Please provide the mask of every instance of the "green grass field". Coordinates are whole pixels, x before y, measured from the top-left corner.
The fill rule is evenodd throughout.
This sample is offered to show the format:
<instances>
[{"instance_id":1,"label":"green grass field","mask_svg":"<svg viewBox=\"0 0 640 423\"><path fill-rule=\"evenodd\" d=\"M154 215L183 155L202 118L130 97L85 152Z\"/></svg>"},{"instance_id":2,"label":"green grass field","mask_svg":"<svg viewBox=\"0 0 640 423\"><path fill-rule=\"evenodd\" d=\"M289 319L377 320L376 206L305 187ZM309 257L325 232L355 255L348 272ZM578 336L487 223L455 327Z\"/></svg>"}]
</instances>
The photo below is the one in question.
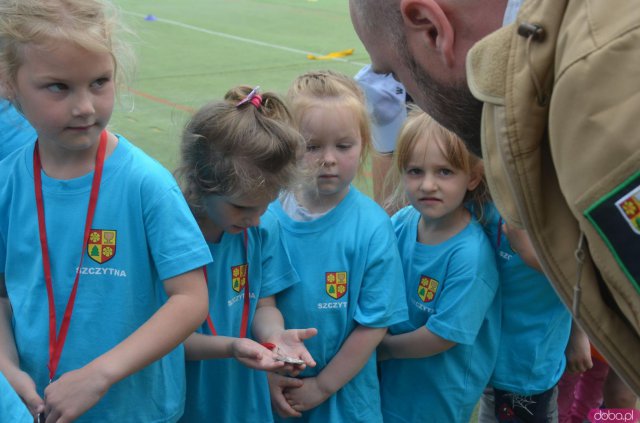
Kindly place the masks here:
<instances>
[{"instance_id":1,"label":"green grass field","mask_svg":"<svg viewBox=\"0 0 640 423\"><path fill-rule=\"evenodd\" d=\"M181 128L192 111L208 101L220 99L228 88L239 84L260 85L263 89L283 94L294 77L308 70L330 68L352 76L370 59L351 27L347 3L343 0L188 0L184 1L152 0L116 0L122 11L126 23L137 35L133 41L138 59L137 73L129 92L125 91L112 119L112 129L121 133L172 170L177 163L177 151ZM354 54L341 60L308 60L307 53L319 55L354 47ZM156 21L144 20L147 15L156 16Z\"/></svg>"}]
</instances>

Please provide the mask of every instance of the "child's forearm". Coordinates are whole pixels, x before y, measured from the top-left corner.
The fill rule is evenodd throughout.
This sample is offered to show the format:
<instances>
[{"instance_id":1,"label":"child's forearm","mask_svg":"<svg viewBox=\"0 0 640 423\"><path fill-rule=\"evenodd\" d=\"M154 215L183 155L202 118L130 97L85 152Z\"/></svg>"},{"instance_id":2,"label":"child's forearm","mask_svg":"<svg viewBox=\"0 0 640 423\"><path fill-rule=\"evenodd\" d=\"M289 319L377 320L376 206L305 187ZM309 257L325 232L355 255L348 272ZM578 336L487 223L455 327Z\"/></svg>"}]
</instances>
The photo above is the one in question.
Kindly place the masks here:
<instances>
[{"instance_id":1,"label":"child's forearm","mask_svg":"<svg viewBox=\"0 0 640 423\"><path fill-rule=\"evenodd\" d=\"M397 335L386 335L380 345L380 354L384 360L393 358L397 359L420 358L431 356L447 350L456 345L456 343L447 340L435 334L424 326L411 332Z\"/></svg>"},{"instance_id":2,"label":"child's forearm","mask_svg":"<svg viewBox=\"0 0 640 423\"><path fill-rule=\"evenodd\" d=\"M284 320L282 315L276 305L275 296L269 296L271 297L261 298L258 302L252 325L252 333L254 338L262 342L271 340L275 334L284 331Z\"/></svg>"},{"instance_id":3,"label":"child's forearm","mask_svg":"<svg viewBox=\"0 0 640 423\"><path fill-rule=\"evenodd\" d=\"M87 365L106 378L109 386L145 367L168 353L187 338L204 320L208 311L208 296L203 274L201 269L197 269L165 281L165 289L169 297L168 301L146 322L128 337L116 346Z\"/></svg>"},{"instance_id":4,"label":"child's forearm","mask_svg":"<svg viewBox=\"0 0 640 423\"><path fill-rule=\"evenodd\" d=\"M386 333L387 328L372 328L358 325L345 341L338 352L324 369L317 375L318 385L326 394L330 395L336 392L352 379L364 366Z\"/></svg>"},{"instance_id":5,"label":"child's forearm","mask_svg":"<svg viewBox=\"0 0 640 423\"><path fill-rule=\"evenodd\" d=\"M237 339L233 337L205 335L198 333L193 333L184 341L186 359L195 361L200 360L227 358L233 357L233 351L232 344Z\"/></svg>"}]
</instances>

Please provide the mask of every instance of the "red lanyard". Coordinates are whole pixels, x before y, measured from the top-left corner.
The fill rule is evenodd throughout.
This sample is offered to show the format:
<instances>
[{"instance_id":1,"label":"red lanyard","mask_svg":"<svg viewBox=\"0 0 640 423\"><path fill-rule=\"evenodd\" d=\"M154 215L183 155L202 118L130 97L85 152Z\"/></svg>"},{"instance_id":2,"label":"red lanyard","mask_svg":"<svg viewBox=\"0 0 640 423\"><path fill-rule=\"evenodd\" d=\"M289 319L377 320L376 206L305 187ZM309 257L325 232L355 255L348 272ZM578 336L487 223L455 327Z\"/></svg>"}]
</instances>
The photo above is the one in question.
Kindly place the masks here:
<instances>
[{"instance_id":1,"label":"red lanyard","mask_svg":"<svg viewBox=\"0 0 640 423\"><path fill-rule=\"evenodd\" d=\"M246 279L244 289L244 299L240 332L240 338L245 338L247 331L250 301L249 282L248 245L248 234L246 229L243 230L244 254L245 262L247 266L246 273ZM206 320L209 328L213 336L217 336L217 334L210 315L209 313ZM204 270L205 280L208 282L207 270L205 265Z\"/></svg>"},{"instance_id":2,"label":"red lanyard","mask_svg":"<svg viewBox=\"0 0 640 423\"><path fill-rule=\"evenodd\" d=\"M33 162L34 174L34 186L38 216L39 232L43 263L44 275L47 289L49 313L49 361L48 365L50 382L54 378L59 362L68 331L77 291L80 271L97 202L101 179L107 142L107 131L102 131L95 161L95 167L85 225L83 243L79 265L77 269L74 284L68 300L58 336L56 336L56 312L46 230L41 173L42 168L37 141L34 150Z\"/></svg>"}]
</instances>

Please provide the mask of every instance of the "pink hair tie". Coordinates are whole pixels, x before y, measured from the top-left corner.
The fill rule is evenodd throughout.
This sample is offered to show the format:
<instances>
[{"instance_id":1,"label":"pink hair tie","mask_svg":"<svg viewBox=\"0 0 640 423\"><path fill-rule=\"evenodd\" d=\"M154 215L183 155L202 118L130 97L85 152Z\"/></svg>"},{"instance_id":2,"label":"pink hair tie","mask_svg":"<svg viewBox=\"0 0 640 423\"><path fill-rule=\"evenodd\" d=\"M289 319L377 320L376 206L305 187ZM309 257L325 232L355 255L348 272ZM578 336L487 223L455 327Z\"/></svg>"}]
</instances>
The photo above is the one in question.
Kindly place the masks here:
<instances>
[{"instance_id":1,"label":"pink hair tie","mask_svg":"<svg viewBox=\"0 0 640 423\"><path fill-rule=\"evenodd\" d=\"M236 107L239 107L244 104L249 102L255 106L256 108L260 108L262 104L262 96L258 94L259 86L256 86L247 96L238 103L237 103Z\"/></svg>"}]
</instances>

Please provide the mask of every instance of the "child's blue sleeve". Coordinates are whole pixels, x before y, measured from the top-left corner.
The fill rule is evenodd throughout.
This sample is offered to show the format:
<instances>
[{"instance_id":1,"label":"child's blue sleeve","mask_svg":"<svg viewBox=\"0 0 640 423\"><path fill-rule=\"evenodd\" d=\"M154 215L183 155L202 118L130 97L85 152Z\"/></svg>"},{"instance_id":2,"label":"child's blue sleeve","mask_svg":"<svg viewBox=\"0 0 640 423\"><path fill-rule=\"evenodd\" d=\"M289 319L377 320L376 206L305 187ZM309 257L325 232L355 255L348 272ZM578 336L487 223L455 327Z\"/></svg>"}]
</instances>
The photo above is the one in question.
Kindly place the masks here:
<instances>
[{"instance_id":1,"label":"child's blue sleeve","mask_svg":"<svg viewBox=\"0 0 640 423\"><path fill-rule=\"evenodd\" d=\"M473 344L488 311L494 302L494 298L498 291L498 283L499 279L492 247L486 237L482 236L481 242L469 242L465 247L457 251L450 261L447 277L440 299L437 312L430 317L426 325L429 330L445 339L462 344Z\"/></svg>"},{"instance_id":2,"label":"child's blue sleeve","mask_svg":"<svg viewBox=\"0 0 640 423\"><path fill-rule=\"evenodd\" d=\"M390 221L386 221L376 227L367 246L366 264L363 283L354 317L361 325L372 327L387 327L407 320L408 316L403 271L395 234Z\"/></svg>"},{"instance_id":3,"label":"child's blue sleeve","mask_svg":"<svg viewBox=\"0 0 640 423\"><path fill-rule=\"evenodd\" d=\"M183 196L178 187L174 185L169 189L149 197L154 199L145 210L145 224L149 248L161 280L165 280L206 265L212 261L210 251L198 226Z\"/></svg>"}]
</instances>

